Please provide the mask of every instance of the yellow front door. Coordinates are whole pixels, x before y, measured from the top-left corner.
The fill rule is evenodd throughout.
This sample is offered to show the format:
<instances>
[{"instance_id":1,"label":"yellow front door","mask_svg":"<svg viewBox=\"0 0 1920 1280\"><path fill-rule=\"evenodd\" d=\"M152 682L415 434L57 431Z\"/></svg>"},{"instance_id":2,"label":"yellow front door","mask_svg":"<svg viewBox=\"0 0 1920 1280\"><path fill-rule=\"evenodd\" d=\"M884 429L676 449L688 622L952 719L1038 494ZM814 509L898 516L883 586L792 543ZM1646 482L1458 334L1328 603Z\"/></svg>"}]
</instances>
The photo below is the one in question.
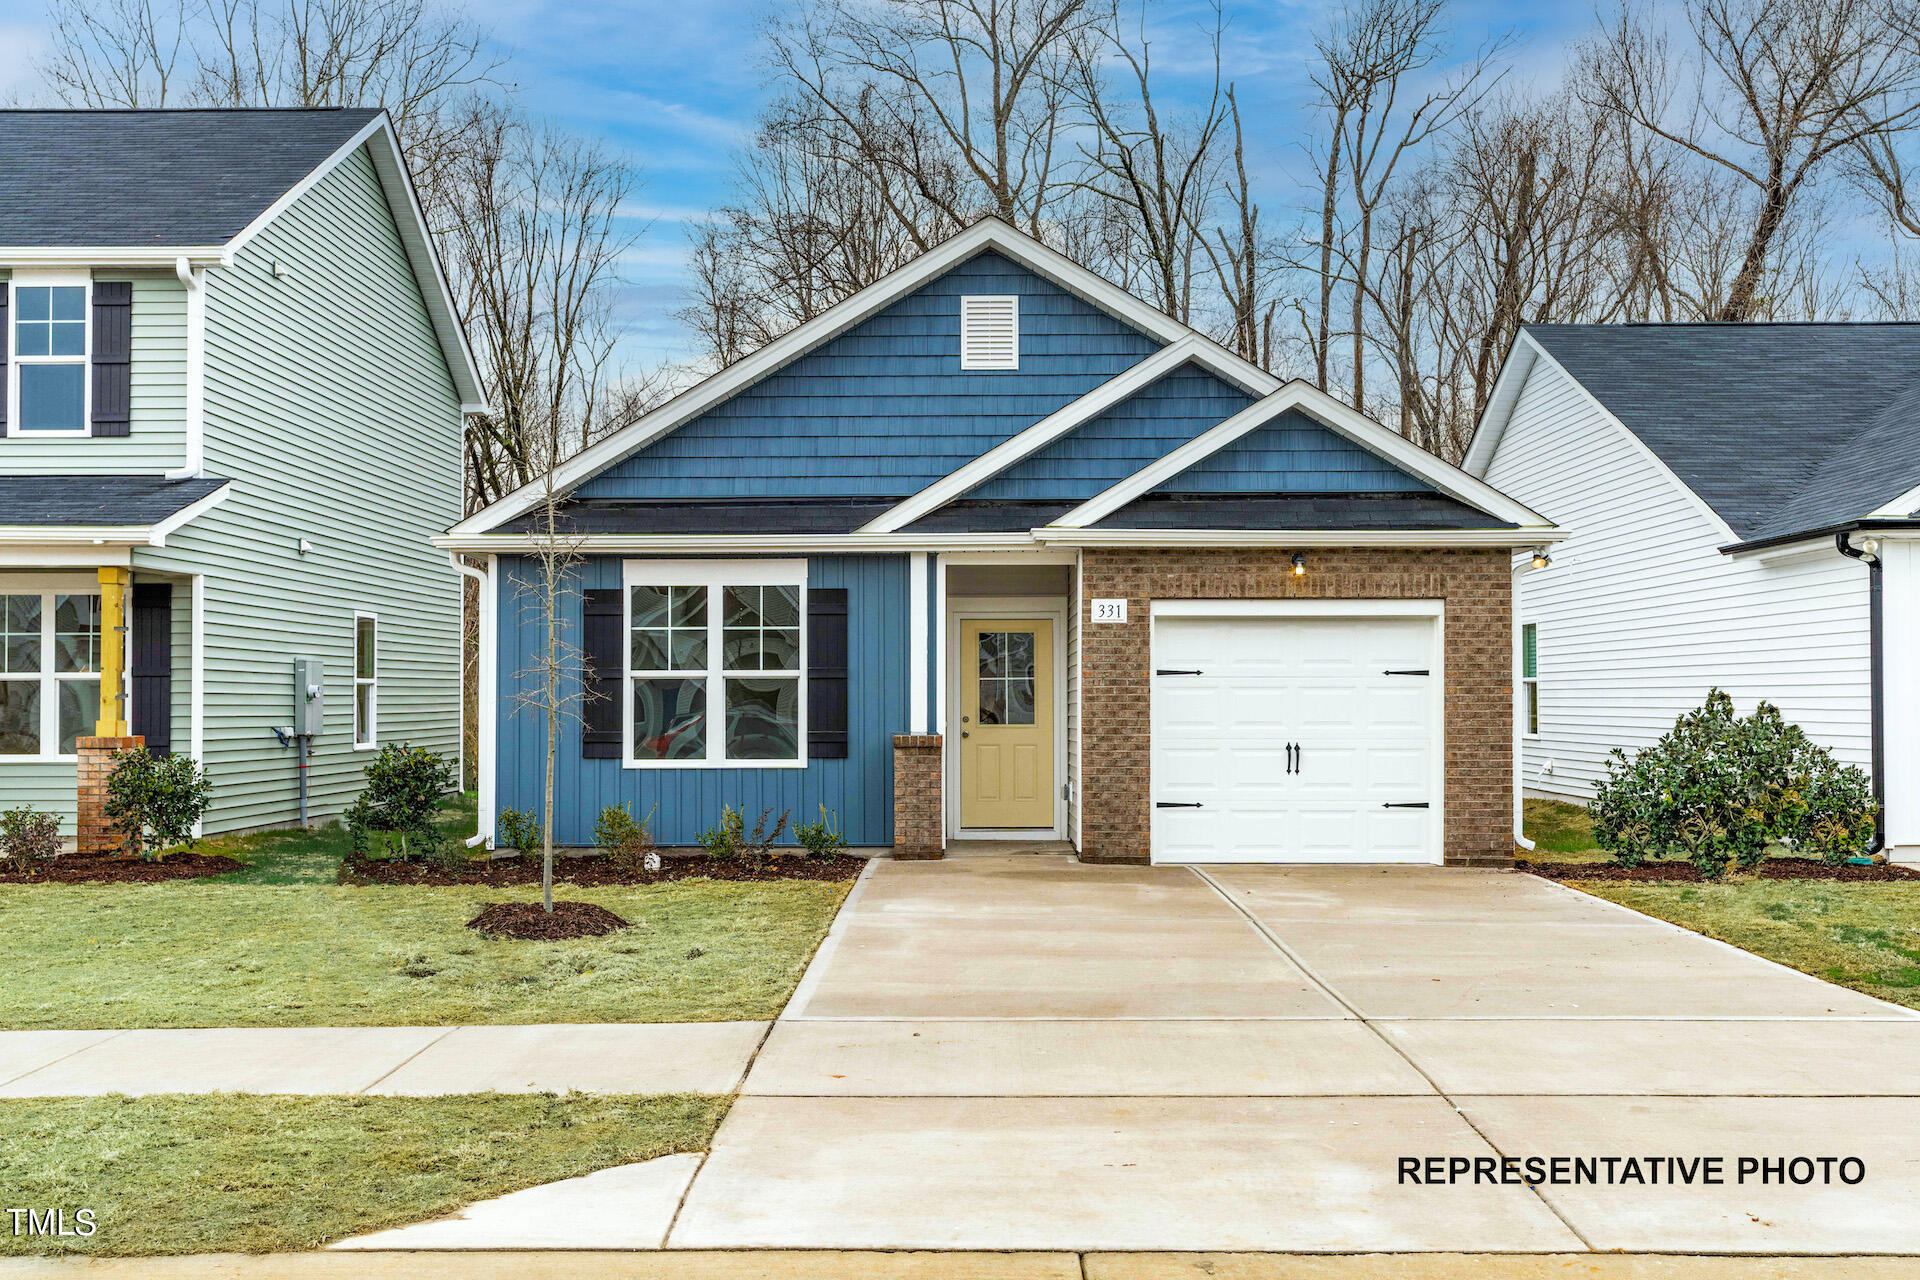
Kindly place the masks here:
<instances>
[{"instance_id":1,"label":"yellow front door","mask_svg":"<svg viewBox=\"0 0 1920 1280\"><path fill-rule=\"evenodd\" d=\"M961 827L977 829L1050 828L1054 823L1054 761L1053 623L1047 619L968 619L960 623L959 760Z\"/></svg>"}]
</instances>

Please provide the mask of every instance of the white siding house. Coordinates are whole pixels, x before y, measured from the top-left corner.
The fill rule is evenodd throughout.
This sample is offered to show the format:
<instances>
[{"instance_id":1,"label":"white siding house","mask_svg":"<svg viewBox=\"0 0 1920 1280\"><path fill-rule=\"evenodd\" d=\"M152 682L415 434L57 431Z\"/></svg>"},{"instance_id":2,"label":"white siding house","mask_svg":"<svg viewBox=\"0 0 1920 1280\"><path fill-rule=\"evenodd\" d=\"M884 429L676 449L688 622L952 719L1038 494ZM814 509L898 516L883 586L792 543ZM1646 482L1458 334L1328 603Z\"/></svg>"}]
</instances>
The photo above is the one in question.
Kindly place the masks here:
<instances>
[{"instance_id":1,"label":"white siding house","mask_svg":"<svg viewBox=\"0 0 1920 1280\"><path fill-rule=\"evenodd\" d=\"M1766 699L1843 760L1871 770L1874 762L1870 568L1839 552L1832 527L1810 528L1801 536L1755 528L1755 521L1790 499L1763 492L1745 508L1728 499L1739 478L1722 476L1713 491L1728 513L1715 508L1662 455L1674 436L1722 434L1732 460L1751 449L1756 473L1779 460L1778 423L1756 425L1738 413L1716 420L1713 399L1676 391L1673 416L1655 428L1649 410L1659 399L1647 386L1671 375L1657 350L1648 355L1644 377L1633 377L1635 333L1670 338L1672 326L1621 326L1605 335L1612 364L1592 358L1585 342L1599 326L1551 326L1522 333L1467 461L1468 470L1554 520L1569 533L1545 568L1521 569L1518 619L1532 662L1522 662L1520 783L1526 794L1586 801L1613 750L1648 747L1715 686L1728 691L1743 712ZM1902 708L1889 707L1886 776L1890 843L1919 846L1920 752L1911 747L1920 660L1888 649L1889 690L1907 689ZM1849 534L1857 547L1870 534L1884 545L1887 596L1920 623L1909 550L1896 519L1882 517ZM1619 413L1606 401L1615 376L1633 380L1634 400ZM1578 353L1593 372L1583 381L1555 353ZM1880 498L1912 487L1897 466ZM1668 448L1668 455L1695 469L1703 453ZM1857 516L1875 511L1873 494L1862 493ZM1782 472L1794 496L1806 492L1790 470ZM1820 461L1811 457L1801 471L1810 478ZM1679 380L1697 385L1700 369Z\"/></svg>"}]
</instances>

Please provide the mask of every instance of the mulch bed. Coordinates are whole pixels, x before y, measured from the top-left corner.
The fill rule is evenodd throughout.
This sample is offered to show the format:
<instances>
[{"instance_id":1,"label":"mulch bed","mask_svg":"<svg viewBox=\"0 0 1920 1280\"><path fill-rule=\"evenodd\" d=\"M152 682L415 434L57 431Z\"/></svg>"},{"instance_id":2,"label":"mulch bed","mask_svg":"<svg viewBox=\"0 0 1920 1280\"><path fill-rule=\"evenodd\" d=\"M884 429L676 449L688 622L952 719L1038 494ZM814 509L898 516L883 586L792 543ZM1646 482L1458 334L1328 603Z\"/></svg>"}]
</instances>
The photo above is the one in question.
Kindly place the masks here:
<instances>
[{"instance_id":1,"label":"mulch bed","mask_svg":"<svg viewBox=\"0 0 1920 1280\"><path fill-rule=\"evenodd\" d=\"M157 862L130 857L74 854L45 859L35 859L22 863L0 861L0 883L27 884L81 884L152 883L214 876L242 869L248 864L229 857L176 852Z\"/></svg>"},{"instance_id":2,"label":"mulch bed","mask_svg":"<svg viewBox=\"0 0 1920 1280\"><path fill-rule=\"evenodd\" d=\"M1766 858L1752 873L1729 869L1727 879L1755 878L1773 880L1823 880L1847 882L1888 882L1920 879L1920 872L1906 866L1887 864L1872 866L1830 866L1819 860L1795 857ZM1520 863L1521 868L1549 879L1625 882L1705 882L1705 878L1692 864L1678 861L1652 861L1633 869L1604 863L1552 862L1528 862Z\"/></svg>"},{"instance_id":3,"label":"mulch bed","mask_svg":"<svg viewBox=\"0 0 1920 1280\"><path fill-rule=\"evenodd\" d=\"M691 878L731 881L773 881L788 880L843 881L855 878L866 864L863 858L845 856L826 860L789 856L774 858L765 868L701 857L667 857L658 872L618 867L599 855L556 857L554 881L586 887L647 885ZM485 886L506 887L541 883L541 858L472 859L459 868L436 862L406 862L351 854L341 862L339 883L361 885Z\"/></svg>"},{"instance_id":4,"label":"mulch bed","mask_svg":"<svg viewBox=\"0 0 1920 1280\"><path fill-rule=\"evenodd\" d=\"M603 907L587 902L563 901L554 903L552 913L547 912L540 903L490 903L466 926L490 937L524 940L563 940L602 936L630 926L629 922Z\"/></svg>"}]
</instances>

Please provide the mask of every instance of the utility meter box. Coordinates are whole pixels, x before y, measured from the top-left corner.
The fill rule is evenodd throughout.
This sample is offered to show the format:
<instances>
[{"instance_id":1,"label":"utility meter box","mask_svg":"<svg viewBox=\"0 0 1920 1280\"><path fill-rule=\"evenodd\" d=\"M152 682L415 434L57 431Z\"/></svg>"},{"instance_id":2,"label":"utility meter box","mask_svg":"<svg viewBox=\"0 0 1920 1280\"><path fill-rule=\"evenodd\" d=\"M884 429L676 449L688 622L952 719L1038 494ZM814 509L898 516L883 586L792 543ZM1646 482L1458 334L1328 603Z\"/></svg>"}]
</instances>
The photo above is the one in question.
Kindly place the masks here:
<instances>
[{"instance_id":1,"label":"utility meter box","mask_svg":"<svg viewBox=\"0 0 1920 1280\"><path fill-rule=\"evenodd\" d=\"M317 736L322 732L324 704L324 662L318 658L295 658L294 663L294 700L293 731L296 736Z\"/></svg>"}]
</instances>

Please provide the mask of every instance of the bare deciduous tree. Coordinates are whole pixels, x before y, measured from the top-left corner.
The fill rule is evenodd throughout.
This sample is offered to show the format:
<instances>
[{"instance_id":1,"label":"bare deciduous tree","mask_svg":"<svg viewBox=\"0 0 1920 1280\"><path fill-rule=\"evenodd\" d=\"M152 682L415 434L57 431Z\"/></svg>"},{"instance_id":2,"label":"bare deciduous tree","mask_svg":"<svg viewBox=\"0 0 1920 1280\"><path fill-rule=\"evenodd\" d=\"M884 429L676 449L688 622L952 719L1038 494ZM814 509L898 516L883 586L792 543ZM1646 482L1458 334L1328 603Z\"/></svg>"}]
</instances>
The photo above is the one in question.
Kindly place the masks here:
<instances>
[{"instance_id":1,"label":"bare deciduous tree","mask_svg":"<svg viewBox=\"0 0 1920 1280\"><path fill-rule=\"evenodd\" d=\"M1580 77L1594 101L1662 141L1732 175L1750 190L1750 221L1714 318L1735 321L1750 319L1766 307L1760 291L1778 238L1797 199L1812 179L1851 156L1874 156L1879 146L1920 124L1920 59L1910 42L1900 38L1881 0L1688 0L1685 10L1692 45L1677 56L1650 15L1625 5L1616 11L1588 52Z\"/></svg>"}]
</instances>

